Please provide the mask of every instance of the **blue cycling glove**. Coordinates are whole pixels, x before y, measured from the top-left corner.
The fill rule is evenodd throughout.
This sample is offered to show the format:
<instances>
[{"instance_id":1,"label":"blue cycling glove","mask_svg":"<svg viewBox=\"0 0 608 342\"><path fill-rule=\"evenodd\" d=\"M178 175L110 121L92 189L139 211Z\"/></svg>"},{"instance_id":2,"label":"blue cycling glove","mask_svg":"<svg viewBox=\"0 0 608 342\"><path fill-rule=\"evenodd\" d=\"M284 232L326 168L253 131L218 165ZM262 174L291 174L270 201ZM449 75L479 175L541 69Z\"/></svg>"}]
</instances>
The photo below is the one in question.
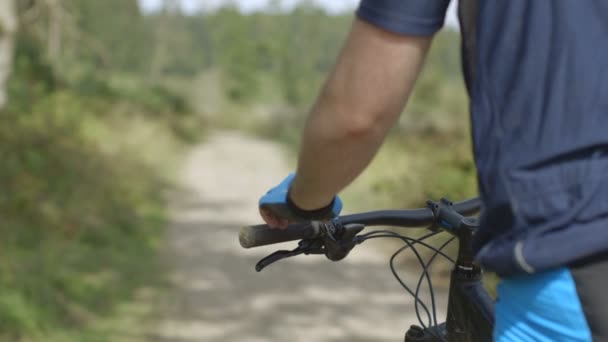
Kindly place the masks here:
<instances>
[{"instance_id":1,"label":"blue cycling glove","mask_svg":"<svg viewBox=\"0 0 608 342\"><path fill-rule=\"evenodd\" d=\"M260 199L259 204L260 208L266 209L281 218L287 219L291 221L301 221L324 220L330 219L338 216L342 208L342 200L337 195L334 199L327 207L314 210L304 210L296 206L289 197L289 189L295 177L295 173L292 173L278 185L270 190Z\"/></svg>"}]
</instances>

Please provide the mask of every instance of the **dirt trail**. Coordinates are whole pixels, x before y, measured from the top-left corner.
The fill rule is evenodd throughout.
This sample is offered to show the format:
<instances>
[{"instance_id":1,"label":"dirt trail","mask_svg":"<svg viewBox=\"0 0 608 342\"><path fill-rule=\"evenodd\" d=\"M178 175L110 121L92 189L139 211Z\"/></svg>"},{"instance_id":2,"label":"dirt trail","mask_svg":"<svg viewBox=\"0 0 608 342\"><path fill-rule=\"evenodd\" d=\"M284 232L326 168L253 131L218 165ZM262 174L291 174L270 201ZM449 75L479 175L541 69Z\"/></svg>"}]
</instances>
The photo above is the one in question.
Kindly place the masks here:
<instances>
[{"instance_id":1,"label":"dirt trail","mask_svg":"<svg viewBox=\"0 0 608 342\"><path fill-rule=\"evenodd\" d=\"M285 341L401 341L408 326L416 321L411 298L402 290L389 271L386 258L372 244L358 248L346 261L333 263L319 256L307 256L280 262L259 273L254 270L254 263L277 247L243 251L238 244L238 231L241 226L260 222L257 213L256 204L259 196L288 173L285 157L278 146L234 133L215 134L207 143L194 149L183 169L182 180L185 191L175 196L172 205L172 222L169 233L169 258L171 270L172 291L162 309L163 317L152 340L183 342L205 341L240 342ZM438 302L445 303L445 295Z\"/></svg>"}]
</instances>

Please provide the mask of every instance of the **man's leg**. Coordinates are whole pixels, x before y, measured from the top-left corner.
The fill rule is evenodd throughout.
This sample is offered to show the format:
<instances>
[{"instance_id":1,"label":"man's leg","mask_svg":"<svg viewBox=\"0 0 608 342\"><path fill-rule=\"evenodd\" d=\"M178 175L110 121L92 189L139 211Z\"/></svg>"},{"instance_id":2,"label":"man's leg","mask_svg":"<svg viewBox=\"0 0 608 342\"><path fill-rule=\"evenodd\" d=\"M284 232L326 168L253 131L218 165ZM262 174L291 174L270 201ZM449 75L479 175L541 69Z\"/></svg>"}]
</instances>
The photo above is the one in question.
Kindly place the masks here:
<instances>
[{"instance_id":1,"label":"man's leg","mask_svg":"<svg viewBox=\"0 0 608 342\"><path fill-rule=\"evenodd\" d=\"M608 341L608 252L594 256L573 264L570 269L584 313L592 334L594 342L604 342Z\"/></svg>"}]
</instances>

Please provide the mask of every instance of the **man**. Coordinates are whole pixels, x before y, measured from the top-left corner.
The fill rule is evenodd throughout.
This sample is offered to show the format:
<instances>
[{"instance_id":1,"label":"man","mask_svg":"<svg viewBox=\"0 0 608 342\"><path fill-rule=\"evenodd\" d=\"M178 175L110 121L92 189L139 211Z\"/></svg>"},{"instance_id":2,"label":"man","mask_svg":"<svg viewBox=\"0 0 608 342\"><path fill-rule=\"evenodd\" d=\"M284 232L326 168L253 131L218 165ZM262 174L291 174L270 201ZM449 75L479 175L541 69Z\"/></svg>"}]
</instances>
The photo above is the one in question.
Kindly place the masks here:
<instances>
[{"instance_id":1,"label":"man","mask_svg":"<svg viewBox=\"0 0 608 342\"><path fill-rule=\"evenodd\" d=\"M470 97L475 158L479 176L479 187L484 207L482 226L476 235L474 246L478 261L486 268L504 277L499 287L494 340L502 341L608 341L608 296L602 294L602 288L608 285L608 0L461 0L459 13L463 38L463 69ZM449 0L362 0L357 17L336 65L310 114L304 133L297 172L260 199L261 215L269 225L280 228L293 221L325 218L338 215L342 204L336 194L351 182L369 163L402 110L413 87L434 34L442 27Z\"/></svg>"}]
</instances>

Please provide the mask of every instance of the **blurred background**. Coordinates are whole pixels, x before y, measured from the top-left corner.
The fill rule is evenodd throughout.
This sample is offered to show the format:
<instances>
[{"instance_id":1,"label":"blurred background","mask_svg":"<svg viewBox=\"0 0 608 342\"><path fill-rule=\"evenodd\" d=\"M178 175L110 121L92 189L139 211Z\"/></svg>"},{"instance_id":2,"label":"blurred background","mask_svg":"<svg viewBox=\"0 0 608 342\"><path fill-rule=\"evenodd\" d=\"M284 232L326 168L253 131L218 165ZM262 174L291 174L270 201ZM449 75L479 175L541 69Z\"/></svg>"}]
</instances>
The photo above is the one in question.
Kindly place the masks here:
<instances>
[{"instance_id":1,"label":"blurred background","mask_svg":"<svg viewBox=\"0 0 608 342\"><path fill-rule=\"evenodd\" d=\"M257 275L253 269L255 262L274 248L246 252L238 247L237 236L240 226L259 223L256 204L260 195L294 169L298 142L305 116L333 62L352 21L357 1L237 0L0 0L0 341L397 341L414 321L413 302L392 277L387 262L397 244L379 243L361 247L345 262L336 264L310 256L282 262ZM457 200L474 196L477 191L469 137L468 103L460 71L460 41L453 3L446 28L436 36L424 71L406 111L371 167L343 194L348 212L423 206L425 199L445 196ZM445 277L449 265L439 262L434 269L440 302L445 299ZM420 268L405 255L399 262L402 271L417 280Z\"/></svg>"}]
</instances>

